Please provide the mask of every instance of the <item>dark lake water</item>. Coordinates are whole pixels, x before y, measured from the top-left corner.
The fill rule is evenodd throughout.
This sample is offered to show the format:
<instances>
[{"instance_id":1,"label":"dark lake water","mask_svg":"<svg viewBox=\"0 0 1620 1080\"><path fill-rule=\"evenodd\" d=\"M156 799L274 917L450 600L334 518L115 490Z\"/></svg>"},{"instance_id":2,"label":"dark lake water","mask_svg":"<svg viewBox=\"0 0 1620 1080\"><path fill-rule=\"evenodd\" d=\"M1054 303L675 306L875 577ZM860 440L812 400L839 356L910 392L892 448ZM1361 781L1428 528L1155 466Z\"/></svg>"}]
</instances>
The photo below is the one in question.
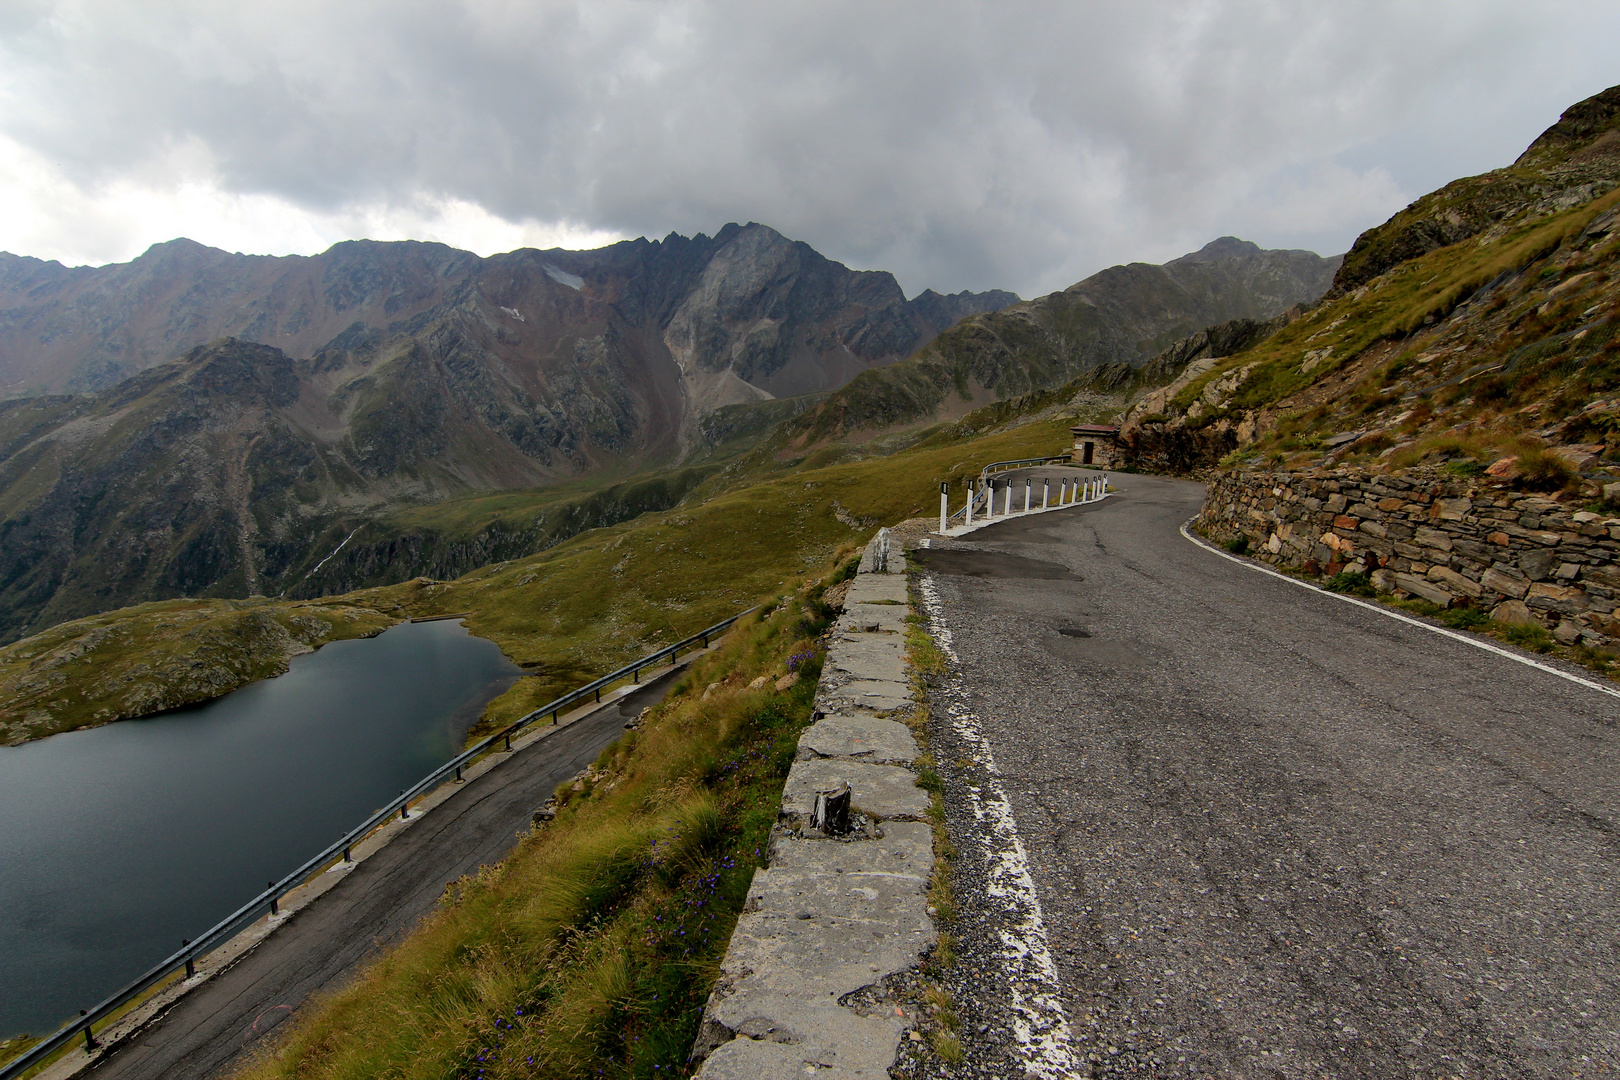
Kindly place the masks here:
<instances>
[{"instance_id":1,"label":"dark lake water","mask_svg":"<svg viewBox=\"0 0 1620 1080\"><path fill-rule=\"evenodd\" d=\"M114 991L331 843L395 795L459 751L465 733L488 702L520 674L493 643L472 636L455 621L402 624L372 639L335 642L293 661L287 674L244 687L212 703L0 750L0 1039L24 1032L42 1034Z\"/></svg>"}]
</instances>

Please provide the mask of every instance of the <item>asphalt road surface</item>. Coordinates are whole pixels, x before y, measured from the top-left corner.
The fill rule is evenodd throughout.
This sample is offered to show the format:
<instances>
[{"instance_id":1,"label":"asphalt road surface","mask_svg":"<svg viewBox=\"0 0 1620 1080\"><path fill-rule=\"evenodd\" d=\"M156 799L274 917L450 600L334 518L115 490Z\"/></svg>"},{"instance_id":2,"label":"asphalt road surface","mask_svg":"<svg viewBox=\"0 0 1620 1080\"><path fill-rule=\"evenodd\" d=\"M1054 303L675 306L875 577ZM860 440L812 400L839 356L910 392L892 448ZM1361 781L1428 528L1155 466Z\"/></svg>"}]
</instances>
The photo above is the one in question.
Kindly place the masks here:
<instances>
[{"instance_id":1,"label":"asphalt road surface","mask_svg":"<svg viewBox=\"0 0 1620 1080\"><path fill-rule=\"evenodd\" d=\"M448 882L501 860L558 784L590 764L607 744L622 734L625 721L662 697L673 681L672 673L520 750L475 779L368 858L229 969L187 995L177 1005L93 1067L87 1075L100 1080L198 1080L229 1075L313 994L339 987L380 950L399 939L433 908Z\"/></svg>"},{"instance_id":2,"label":"asphalt road surface","mask_svg":"<svg viewBox=\"0 0 1620 1080\"><path fill-rule=\"evenodd\" d=\"M1120 475L1123 494L1099 504L1010 522L919 552L959 664L934 701L934 750L943 767L955 843L961 961L952 979L969 1064L946 1075L1022 1076L1016 1026L1008 1011L1006 892L988 885L985 818L962 810L998 784L1010 802L1050 941L1075 1073L1257 1077L1612 1076L1620 1069L1620 898L1615 829L1620 805L1620 700L1513 661L1241 567L1177 534L1203 498L1199 484ZM976 744L944 718L972 716L984 740ZM972 756L987 745L999 778Z\"/></svg>"}]
</instances>

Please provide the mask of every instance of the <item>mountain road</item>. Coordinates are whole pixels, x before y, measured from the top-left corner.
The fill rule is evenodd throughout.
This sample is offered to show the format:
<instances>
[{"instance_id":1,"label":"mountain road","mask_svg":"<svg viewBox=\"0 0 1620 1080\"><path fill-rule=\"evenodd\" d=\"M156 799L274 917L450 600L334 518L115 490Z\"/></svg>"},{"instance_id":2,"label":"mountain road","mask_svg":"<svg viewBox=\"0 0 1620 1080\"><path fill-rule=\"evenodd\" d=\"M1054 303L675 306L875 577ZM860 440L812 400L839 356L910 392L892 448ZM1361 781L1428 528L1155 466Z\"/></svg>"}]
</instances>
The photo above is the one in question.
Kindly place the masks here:
<instances>
[{"instance_id":1,"label":"mountain road","mask_svg":"<svg viewBox=\"0 0 1620 1080\"><path fill-rule=\"evenodd\" d=\"M549 798L558 784L593 762L606 745L623 733L625 721L663 697L685 665L513 752L495 768L476 777L348 872L342 881L317 898L236 963L190 993L80 1075L97 1080L199 1080L227 1076L272 1041L268 1038L311 996L339 988L388 945L397 941L433 909L449 882L500 861L530 824L532 812Z\"/></svg>"},{"instance_id":2,"label":"mountain road","mask_svg":"<svg viewBox=\"0 0 1620 1080\"><path fill-rule=\"evenodd\" d=\"M1121 492L1101 503L1006 522L915 552L934 631L955 661L931 692L931 742L945 782L958 917L951 927L961 959L945 978L961 1016L966 1075L1470 1076L1531 1077L1613 1075L1620 1066L1620 887L1615 834L1620 814L1620 699L1588 686L1237 564L1179 534L1202 500L1200 484L1132 475L1112 478ZM1021 914L1004 883L1025 872L1039 907ZM1057 1019L1040 1029L1033 1005L1047 977ZM999 820L981 808L1003 796L1010 816Z\"/></svg>"}]
</instances>

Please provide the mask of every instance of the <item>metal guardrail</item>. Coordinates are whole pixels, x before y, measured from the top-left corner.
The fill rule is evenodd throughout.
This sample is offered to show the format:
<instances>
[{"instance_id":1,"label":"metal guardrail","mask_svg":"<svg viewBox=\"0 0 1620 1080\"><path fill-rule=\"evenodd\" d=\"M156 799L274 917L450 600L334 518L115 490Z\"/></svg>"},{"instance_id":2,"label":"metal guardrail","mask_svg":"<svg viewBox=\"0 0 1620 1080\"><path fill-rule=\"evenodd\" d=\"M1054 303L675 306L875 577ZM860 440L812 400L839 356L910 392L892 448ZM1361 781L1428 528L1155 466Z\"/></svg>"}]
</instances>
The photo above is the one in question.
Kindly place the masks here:
<instances>
[{"instance_id":1,"label":"metal guardrail","mask_svg":"<svg viewBox=\"0 0 1620 1080\"><path fill-rule=\"evenodd\" d=\"M1042 465L1057 461L1069 461L1071 457L1067 454L1037 458L991 462L981 470L980 479L986 478L996 472L1032 465Z\"/></svg>"},{"instance_id":2,"label":"metal guardrail","mask_svg":"<svg viewBox=\"0 0 1620 1080\"><path fill-rule=\"evenodd\" d=\"M100 1049L91 1026L116 1012L119 1008L183 967L188 978L195 974L196 961L266 912L278 914L278 900L333 861L352 862L352 846L398 813L402 819L409 819L409 802L454 774L454 780L461 781L463 768L501 741L510 752L512 735L549 713L555 724L561 712L591 696L599 703L602 691L625 677L639 683L640 673L701 642L702 646L758 607L745 610L680 641L641 658L557 698L469 748L417 782L334 843L279 880L196 939L54 1033L0 1068L0 1080L14 1080L83 1033L88 1051Z\"/></svg>"},{"instance_id":3,"label":"metal guardrail","mask_svg":"<svg viewBox=\"0 0 1620 1080\"><path fill-rule=\"evenodd\" d=\"M978 484L974 485L974 492L995 473L1021 467L1041 465L1062 461L1070 461L1068 454L1038 458L1020 459L992 462L983 467L979 476ZM948 521L965 517L967 506L966 500L962 508L948 514ZM969 496L977 501L978 495Z\"/></svg>"}]
</instances>

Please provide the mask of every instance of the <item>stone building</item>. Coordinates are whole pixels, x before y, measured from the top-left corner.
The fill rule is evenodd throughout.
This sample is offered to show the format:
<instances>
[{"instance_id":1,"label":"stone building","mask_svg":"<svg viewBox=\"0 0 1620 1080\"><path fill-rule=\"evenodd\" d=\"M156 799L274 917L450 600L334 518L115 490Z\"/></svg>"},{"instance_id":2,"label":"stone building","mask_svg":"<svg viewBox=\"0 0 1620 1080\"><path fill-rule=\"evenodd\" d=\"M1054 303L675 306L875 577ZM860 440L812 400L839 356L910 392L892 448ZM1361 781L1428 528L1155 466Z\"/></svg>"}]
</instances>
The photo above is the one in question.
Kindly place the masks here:
<instances>
[{"instance_id":1,"label":"stone building","mask_svg":"<svg viewBox=\"0 0 1620 1080\"><path fill-rule=\"evenodd\" d=\"M1072 464L1102 468L1113 467L1116 455L1116 444L1119 433L1119 427L1093 424L1072 425L1073 445L1071 456Z\"/></svg>"}]
</instances>

